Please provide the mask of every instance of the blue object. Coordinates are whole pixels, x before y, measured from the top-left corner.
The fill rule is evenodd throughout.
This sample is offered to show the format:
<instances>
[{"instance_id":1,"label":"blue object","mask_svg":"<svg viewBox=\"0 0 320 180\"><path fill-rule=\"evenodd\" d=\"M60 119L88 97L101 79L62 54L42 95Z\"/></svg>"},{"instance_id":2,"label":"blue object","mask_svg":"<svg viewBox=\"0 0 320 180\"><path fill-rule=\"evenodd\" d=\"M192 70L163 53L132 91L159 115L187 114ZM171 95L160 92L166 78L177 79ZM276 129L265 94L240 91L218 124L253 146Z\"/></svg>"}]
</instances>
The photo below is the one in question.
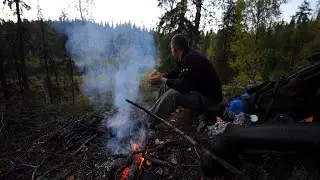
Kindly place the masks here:
<instances>
[{"instance_id":1,"label":"blue object","mask_svg":"<svg viewBox=\"0 0 320 180\"><path fill-rule=\"evenodd\" d=\"M246 112L246 108L247 108L245 104L241 99L240 97L236 98L234 100L230 101L226 109L227 112L233 112L235 113ZM245 99L250 97L248 93L246 93L244 94L240 95Z\"/></svg>"}]
</instances>

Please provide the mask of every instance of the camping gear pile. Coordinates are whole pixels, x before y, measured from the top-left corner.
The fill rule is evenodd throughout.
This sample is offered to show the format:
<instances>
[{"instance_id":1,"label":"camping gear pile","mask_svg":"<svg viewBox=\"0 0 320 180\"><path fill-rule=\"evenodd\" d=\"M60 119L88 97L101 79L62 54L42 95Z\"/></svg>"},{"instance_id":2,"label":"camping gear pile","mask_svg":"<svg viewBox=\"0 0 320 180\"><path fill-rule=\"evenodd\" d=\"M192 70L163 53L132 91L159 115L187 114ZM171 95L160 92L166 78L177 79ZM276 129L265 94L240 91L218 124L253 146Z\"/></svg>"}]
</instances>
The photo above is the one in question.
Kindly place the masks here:
<instances>
[{"instance_id":1,"label":"camping gear pile","mask_svg":"<svg viewBox=\"0 0 320 180\"><path fill-rule=\"evenodd\" d=\"M311 56L310 61L315 61L295 72L279 79L275 81L267 81L259 85L248 90L248 91L229 102L225 112L229 121L234 120L234 115L242 112L248 114L253 114L258 116L259 118L256 123L260 124L265 123L272 123L282 121L289 122L310 122L319 119L320 106L320 55Z\"/></svg>"}]
</instances>

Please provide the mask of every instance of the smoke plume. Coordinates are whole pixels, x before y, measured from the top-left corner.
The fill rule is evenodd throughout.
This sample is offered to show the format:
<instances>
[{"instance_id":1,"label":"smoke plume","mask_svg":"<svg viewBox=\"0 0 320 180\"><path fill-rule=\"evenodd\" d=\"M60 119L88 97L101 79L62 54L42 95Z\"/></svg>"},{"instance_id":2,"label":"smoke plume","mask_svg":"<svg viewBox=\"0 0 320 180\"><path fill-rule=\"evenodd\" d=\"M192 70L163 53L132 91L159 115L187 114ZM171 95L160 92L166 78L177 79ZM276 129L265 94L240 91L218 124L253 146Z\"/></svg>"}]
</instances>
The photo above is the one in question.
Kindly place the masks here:
<instances>
[{"instance_id":1,"label":"smoke plume","mask_svg":"<svg viewBox=\"0 0 320 180\"><path fill-rule=\"evenodd\" d=\"M155 40L152 32L135 27L128 24L120 25L116 27L111 27L99 25L92 23L72 23L61 29L67 37L66 48L71 55L77 67L83 74L83 81L81 85L81 92L88 97L92 97L91 102L98 106L107 101L103 95L112 91L113 102L114 106L118 109L118 113L108 121L108 126L113 130L113 137L108 140L107 146L110 151L117 153L125 151L131 145L126 140L130 134L134 127L130 118L130 105L125 102L125 97L134 101L137 99L139 83L141 75L154 67L157 57ZM140 129L140 133L139 138L143 139L145 134L144 129Z\"/></svg>"}]
</instances>

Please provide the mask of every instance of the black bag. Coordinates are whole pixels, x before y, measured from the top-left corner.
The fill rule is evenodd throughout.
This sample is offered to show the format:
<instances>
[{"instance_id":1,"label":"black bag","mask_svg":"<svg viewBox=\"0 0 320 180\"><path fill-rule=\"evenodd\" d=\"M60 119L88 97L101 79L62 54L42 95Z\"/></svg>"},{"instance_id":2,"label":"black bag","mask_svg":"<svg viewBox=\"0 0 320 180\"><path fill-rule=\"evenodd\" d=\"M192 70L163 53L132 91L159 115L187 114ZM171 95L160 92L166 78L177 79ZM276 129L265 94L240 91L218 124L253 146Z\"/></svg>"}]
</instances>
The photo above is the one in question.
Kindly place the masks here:
<instances>
[{"instance_id":1,"label":"black bag","mask_svg":"<svg viewBox=\"0 0 320 180\"><path fill-rule=\"evenodd\" d=\"M259 116L259 122L264 123L269 117L274 115L278 115L282 113L289 114L294 117L297 121L318 114L320 110L319 103L320 79L320 62L318 62L313 64L306 66L300 70L285 77L283 77L276 81L269 81L265 82L260 85L250 89L247 92L250 96L246 101L249 111L248 113L255 114Z\"/></svg>"}]
</instances>

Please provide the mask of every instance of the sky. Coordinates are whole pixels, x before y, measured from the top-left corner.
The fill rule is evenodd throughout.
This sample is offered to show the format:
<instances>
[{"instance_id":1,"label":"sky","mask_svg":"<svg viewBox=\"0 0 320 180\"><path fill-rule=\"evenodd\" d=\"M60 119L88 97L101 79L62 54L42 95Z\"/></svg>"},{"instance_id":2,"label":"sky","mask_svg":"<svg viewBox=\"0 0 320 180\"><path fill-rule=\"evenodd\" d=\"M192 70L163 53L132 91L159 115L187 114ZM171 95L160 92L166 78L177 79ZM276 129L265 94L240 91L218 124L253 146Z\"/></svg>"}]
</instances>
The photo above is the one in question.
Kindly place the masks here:
<instances>
[{"instance_id":1,"label":"sky","mask_svg":"<svg viewBox=\"0 0 320 180\"><path fill-rule=\"evenodd\" d=\"M151 27L155 26L158 21L158 19L163 12L160 8L157 7L157 0L95 0L95 6L92 10L92 18L97 22L115 22L113 23L127 22L129 21L139 26ZM62 9L65 9L70 19L71 18L80 17L73 4L73 2L77 2L77 0L24 0L28 5L33 8L29 11L24 10L24 18L31 20L37 18L37 6L39 1L41 7L43 11L43 15L45 19L58 19L61 14ZM284 20L289 21L291 16L295 13L298 7L304 0L289 0L290 2L282 6L282 11ZM1 11L0 16L5 19L15 19L15 18L10 11L9 8L5 8L0 2L0 7ZM311 4L311 8L314 9L316 5L316 0L308 0ZM219 18L222 14L217 13Z\"/></svg>"}]
</instances>

